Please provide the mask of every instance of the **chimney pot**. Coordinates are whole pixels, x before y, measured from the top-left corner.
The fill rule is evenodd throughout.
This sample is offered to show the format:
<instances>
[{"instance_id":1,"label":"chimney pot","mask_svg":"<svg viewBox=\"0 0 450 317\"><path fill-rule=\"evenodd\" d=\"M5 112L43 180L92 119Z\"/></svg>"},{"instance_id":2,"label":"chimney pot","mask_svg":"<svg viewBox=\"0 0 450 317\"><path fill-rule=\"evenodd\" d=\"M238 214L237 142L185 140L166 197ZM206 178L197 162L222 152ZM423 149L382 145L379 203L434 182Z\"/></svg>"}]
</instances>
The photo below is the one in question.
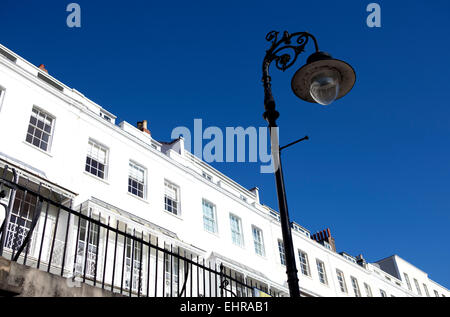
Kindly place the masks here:
<instances>
[{"instance_id":1,"label":"chimney pot","mask_svg":"<svg viewBox=\"0 0 450 317\"><path fill-rule=\"evenodd\" d=\"M47 73L48 73L47 69L46 69L44 64L40 64L39 67L39 69Z\"/></svg>"},{"instance_id":2,"label":"chimney pot","mask_svg":"<svg viewBox=\"0 0 450 317\"><path fill-rule=\"evenodd\" d=\"M147 133L147 134L151 135L150 131L148 130L147 121L148 120L145 120L137 122L137 128L143 132Z\"/></svg>"}]
</instances>

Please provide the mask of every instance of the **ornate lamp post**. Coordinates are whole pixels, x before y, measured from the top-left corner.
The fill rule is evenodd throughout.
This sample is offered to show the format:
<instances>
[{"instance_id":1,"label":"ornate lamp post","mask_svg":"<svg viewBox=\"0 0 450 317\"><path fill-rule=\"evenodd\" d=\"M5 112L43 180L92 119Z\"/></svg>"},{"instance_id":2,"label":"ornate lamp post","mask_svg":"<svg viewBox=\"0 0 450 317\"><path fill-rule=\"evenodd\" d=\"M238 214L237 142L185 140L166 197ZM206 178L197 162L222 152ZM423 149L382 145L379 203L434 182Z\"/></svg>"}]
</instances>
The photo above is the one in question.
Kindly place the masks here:
<instances>
[{"instance_id":1,"label":"ornate lamp post","mask_svg":"<svg viewBox=\"0 0 450 317\"><path fill-rule=\"evenodd\" d=\"M271 78L269 74L269 67L273 61L277 68L284 71L292 66L296 61L299 54L301 54L310 39L314 42L316 52L307 58L307 63L294 74L291 83L293 93L303 100L324 105L328 105L347 94L352 88L356 79L355 72L349 64L332 58L330 54L319 51L316 37L306 32L299 32L291 34L285 31L279 40L279 32L271 31L266 36L267 41L271 42L271 46L266 52L262 67L263 75L262 79L264 88L264 102L265 110L263 117L268 122L271 138L271 150L273 159L283 241L285 251L287 280L291 297L300 297L295 256L293 245L282 169L280 155L282 149L309 137L306 137L280 148L278 138L278 131L276 121L280 114L275 108L275 103L271 89Z\"/></svg>"}]
</instances>

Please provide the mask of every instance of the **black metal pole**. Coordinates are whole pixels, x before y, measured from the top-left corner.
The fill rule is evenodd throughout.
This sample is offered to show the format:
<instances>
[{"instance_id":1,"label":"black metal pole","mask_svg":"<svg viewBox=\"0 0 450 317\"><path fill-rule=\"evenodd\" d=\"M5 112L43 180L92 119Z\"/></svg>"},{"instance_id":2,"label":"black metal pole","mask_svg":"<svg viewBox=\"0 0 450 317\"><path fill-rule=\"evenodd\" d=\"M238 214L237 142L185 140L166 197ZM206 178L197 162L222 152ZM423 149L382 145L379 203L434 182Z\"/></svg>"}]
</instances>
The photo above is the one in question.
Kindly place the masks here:
<instances>
[{"instance_id":1,"label":"black metal pole","mask_svg":"<svg viewBox=\"0 0 450 317\"><path fill-rule=\"evenodd\" d=\"M284 250L285 250L286 266L287 280L291 297L300 297L299 284L299 280L297 274L298 270L297 270L291 230L291 225L289 217L287 201L285 189L284 179L279 148L277 127L275 121L268 122L271 137L272 155L275 172L274 170L276 184L277 194L280 216L280 221L282 233Z\"/></svg>"},{"instance_id":2,"label":"black metal pole","mask_svg":"<svg viewBox=\"0 0 450 317\"><path fill-rule=\"evenodd\" d=\"M271 89L271 80L268 72L271 59L265 58L263 65L263 82L265 95L264 102L266 110L263 115L264 119L268 122L268 126L270 133L272 154L278 201L283 242L285 252L287 280L289 288L290 297L300 297L299 282L297 274L298 271L296 265L291 229L286 196L283 173L281 164L279 140L278 137L278 127L276 121L279 116L278 112L275 108L275 103Z\"/></svg>"}]
</instances>

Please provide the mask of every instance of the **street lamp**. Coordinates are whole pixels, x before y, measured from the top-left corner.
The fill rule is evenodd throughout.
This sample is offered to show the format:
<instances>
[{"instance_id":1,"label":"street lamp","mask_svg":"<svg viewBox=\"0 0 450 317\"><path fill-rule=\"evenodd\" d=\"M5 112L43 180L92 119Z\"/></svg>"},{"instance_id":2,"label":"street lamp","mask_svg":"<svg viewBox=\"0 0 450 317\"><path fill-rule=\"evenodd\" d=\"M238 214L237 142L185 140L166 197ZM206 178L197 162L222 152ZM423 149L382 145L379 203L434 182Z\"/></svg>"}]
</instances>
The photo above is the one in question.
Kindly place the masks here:
<instances>
[{"instance_id":1,"label":"street lamp","mask_svg":"<svg viewBox=\"0 0 450 317\"><path fill-rule=\"evenodd\" d=\"M332 58L330 54L319 51L316 37L306 32L297 32L290 35L286 30L278 41L279 32L271 31L266 36L267 41L271 42L271 46L266 52L262 67L263 75L262 79L264 88L264 102L265 110L263 117L267 121L271 139L271 150L273 159L283 241L285 253L287 280L291 297L300 297L296 264L289 217L280 155L281 150L302 140L308 139L308 136L282 147L279 146L278 133L276 121L280 114L275 108L275 103L271 89L271 78L269 74L269 67L273 61L277 68L284 71L292 66L304 49L310 39L314 42L316 52L308 58L306 64L297 71L292 78L291 85L294 94L303 100L313 103L318 103L322 105L328 105L347 94L352 88L356 79L355 72L349 64Z\"/></svg>"}]
</instances>

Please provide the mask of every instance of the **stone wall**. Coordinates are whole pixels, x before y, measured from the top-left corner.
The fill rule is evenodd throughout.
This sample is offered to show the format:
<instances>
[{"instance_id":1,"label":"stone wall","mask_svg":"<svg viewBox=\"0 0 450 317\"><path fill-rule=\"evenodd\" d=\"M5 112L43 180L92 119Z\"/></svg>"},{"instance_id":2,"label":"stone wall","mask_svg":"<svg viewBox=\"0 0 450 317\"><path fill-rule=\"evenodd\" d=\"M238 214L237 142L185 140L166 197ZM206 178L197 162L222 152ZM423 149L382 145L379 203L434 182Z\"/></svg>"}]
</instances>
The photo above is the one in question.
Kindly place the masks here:
<instances>
[{"instance_id":1,"label":"stone wall","mask_svg":"<svg viewBox=\"0 0 450 317\"><path fill-rule=\"evenodd\" d=\"M4 258L0 256L0 296L38 297L113 297L118 296L123 296L97 287L82 283L76 283L69 279L42 271L38 269L22 265Z\"/></svg>"}]
</instances>

